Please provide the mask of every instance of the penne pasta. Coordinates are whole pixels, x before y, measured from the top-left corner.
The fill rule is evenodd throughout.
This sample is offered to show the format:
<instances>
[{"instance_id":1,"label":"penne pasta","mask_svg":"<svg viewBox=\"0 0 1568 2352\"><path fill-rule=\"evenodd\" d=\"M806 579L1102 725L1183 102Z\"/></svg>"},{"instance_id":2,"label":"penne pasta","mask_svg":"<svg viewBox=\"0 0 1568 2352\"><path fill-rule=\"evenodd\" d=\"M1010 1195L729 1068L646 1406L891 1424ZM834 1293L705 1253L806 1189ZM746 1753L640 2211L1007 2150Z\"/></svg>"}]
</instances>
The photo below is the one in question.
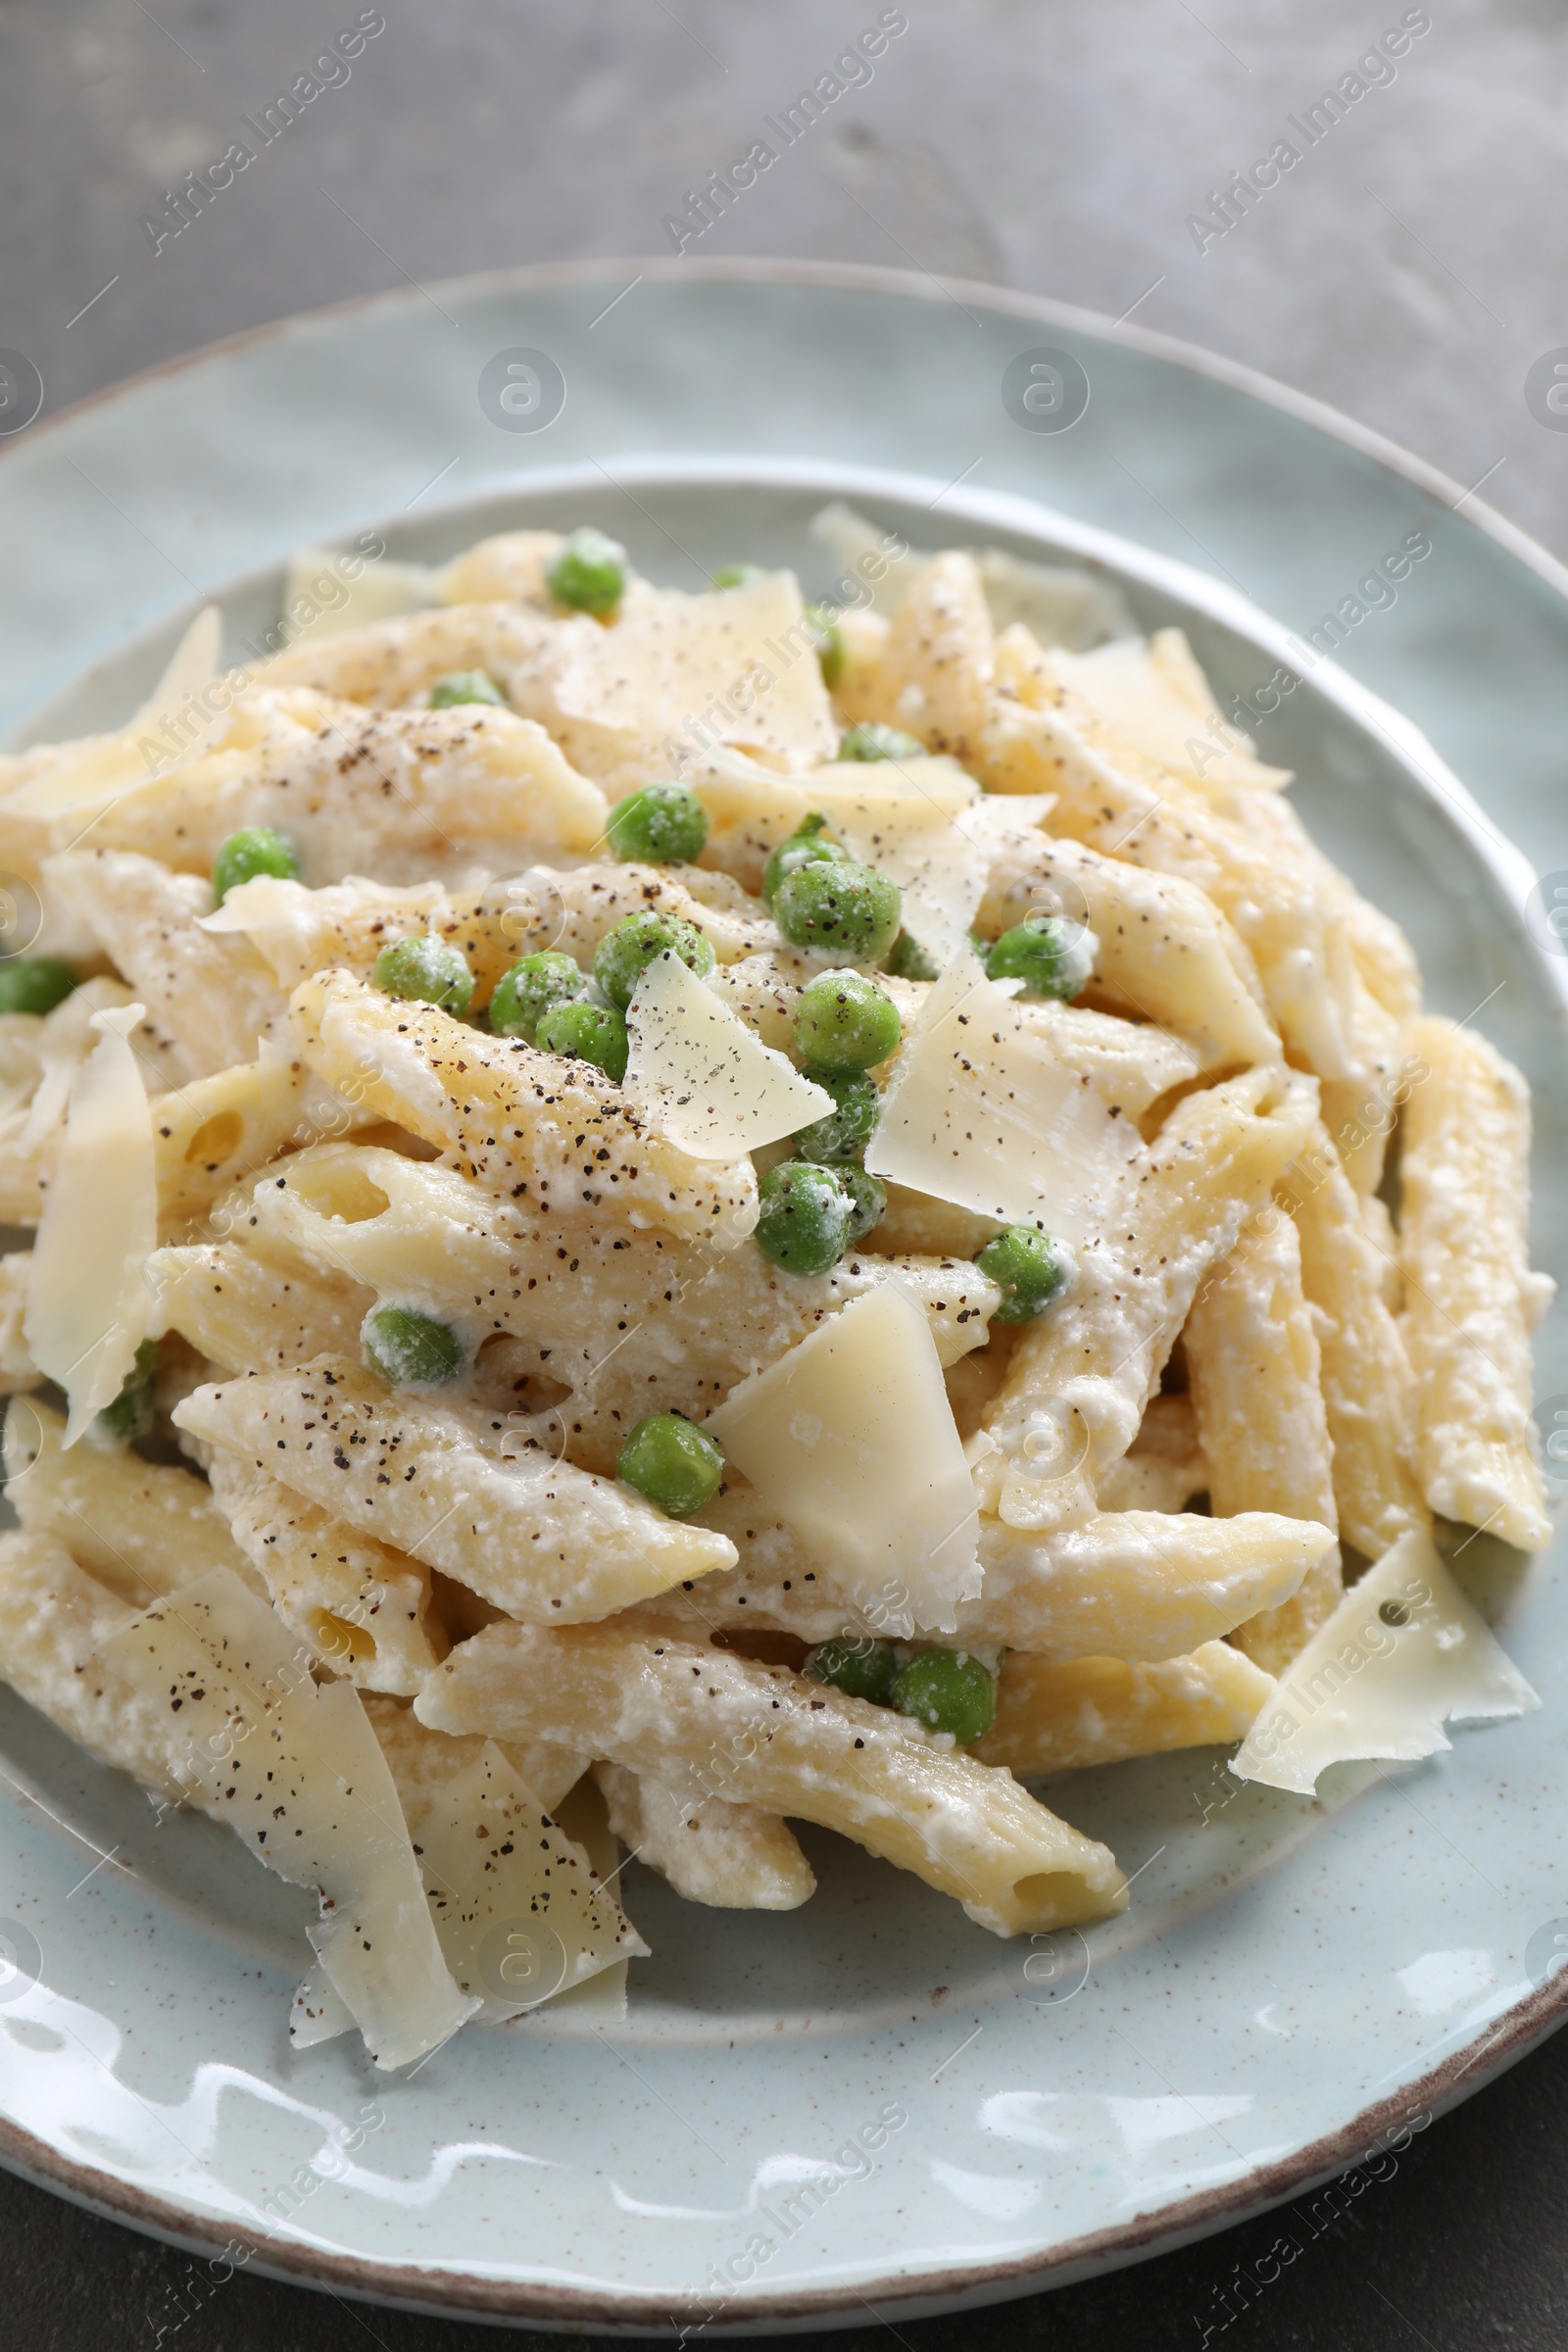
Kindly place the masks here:
<instances>
[{"instance_id":1,"label":"penne pasta","mask_svg":"<svg viewBox=\"0 0 1568 2352\"><path fill-rule=\"evenodd\" d=\"M1095 939L1095 982L1120 1006L1188 1040L1206 1070L1277 1059L1280 1049L1251 957L1230 924L1199 887L1179 875L1150 870L1079 844L1031 830L995 852L977 920L982 931L993 937L1034 911L1058 912L1086 925Z\"/></svg>"},{"instance_id":2,"label":"penne pasta","mask_svg":"<svg viewBox=\"0 0 1568 2352\"><path fill-rule=\"evenodd\" d=\"M1313 1313L1319 1348L1321 1389L1332 1449L1332 1477L1340 1526L1346 1541L1375 1561L1404 1533L1427 1533L1430 1521L1416 1472L1415 1385L1400 1330L1386 1297L1386 1275L1396 1266L1392 1227L1386 1244L1374 1239L1365 1212L1383 1204L1359 1200L1341 1167L1328 1134L1319 1127L1305 1151L1281 1179L1276 1198L1293 1218L1299 1240L1302 1290Z\"/></svg>"},{"instance_id":3,"label":"penne pasta","mask_svg":"<svg viewBox=\"0 0 1568 2352\"><path fill-rule=\"evenodd\" d=\"M392 1773L406 1819L416 1837L457 1774L467 1770L478 1760L485 1742L482 1737L445 1734L425 1727L406 1702L388 1695L367 1694L365 1708ZM573 1749L539 1742L501 1743L504 1755L545 1811L554 1814L584 1776L589 1759Z\"/></svg>"},{"instance_id":4,"label":"penne pasta","mask_svg":"<svg viewBox=\"0 0 1568 2352\"><path fill-rule=\"evenodd\" d=\"M1040 1931L1123 1908L1125 1887L1109 1851L1059 1822L1003 1775L990 1775L906 1719L787 1672L701 1646L605 1625L559 1632L500 1624L466 1643L432 1676L415 1706L420 1720L442 1730L485 1732L500 1739L584 1737L605 1760L655 1776L695 1798L711 1794L834 1828L960 1900L969 1918L1001 1935Z\"/></svg>"},{"instance_id":5,"label":"penne pasta","mask_svg":"<svg viewBox=\"0 0 1568 2352\"><path fill-rule=\"evenodd\" d=\"M224 1446L213 1446L208 1468L212 1504L226 1522L236 1547L282 1621L334 1673L364 1689L412 1696L450 1646L432 1611L430 1571L423 1564L336 1519Z\"/></svg>"},{"instance_id":6,"label":"penne pasta","mask_svg":"<svg viewBox=\"0 0 1568 2352\"><path fill-rule=\"evenodd\" d=\"M189 1077L209 1076L256 1058L259 1040L283 1036L287 1002L262 958L242 936L213 937L199 924L210 906L210 886L193 874L175 872L140 853L103 850L74 850L47 860L46 884L76 909L147 1009L150 1019L172 1040Z\"/></svg>"},{"instance_id":7,"label":"penne pasta","mask_svg":"<svg viewBox=\"0 0 1568 2352\"><path fill-rule=\"evenodd\" d=\"M986 1763L1006 1768L1021 1779L1191 1747L1233 1743L1244 1737L1274 1689L1274 1678L1226 1641L1214 1641L1188 1655L1153 1664L1091 1657L1060 1661L1015 1653L1005 1660L999 1681L997 1718L974 1751Z\"/></svg>"},{"instance_id":8,"label":"penne pasta","mask_svg":"<svg viewBox=\"0 0 1568 2352\"><path fill-rule=\"evenodd\" d=\"M1205 1270L1224 1256L1309 1132L1316 1107L1311 1082L1263 1067L1186 1099L1175 1109L1153 1147L1133 1168L1104 1234L1085 1251L1077 1287L1055 1311L1022 1333L1001 1395L984 1427L996 1450L977 1470L989 1505L1014 1527L1043 1528L1093 1507L1084 1487L1128 1450Z\"/></svg>"},{"instance_id":9,"label":"penne pasta","mask_svg":"<svg viewBox=\"0 0 1568 2352\"><path fill-rule=\"evenodd\" d=\"M607 805L595 784L575 772L543 728L506 709L469 706L419 712L372 712L323 700L306 728L248 752L223 752L179 767L122 795L92 827L92 845L108 854L135 850L186 874L208 876L224 840L246 827L269 827L286 834L307 885L334 883L369 864L384 882L465 881L477 870L512 870L544 853L589 853L603 837ZM74 820L59 822L53 847L66 848Z\"/></svg>"},{"instance_id":10,"label":"penne pasta","mask_svg":"<svg viewBox=\"0 0 1568 2352\"><path fill-rule=\"evenodd\" d=\"M717 1908L777 1911L797 1908L815 1891L815 1879L796 1838L777 1814L716 1796L685 1798L656 1779L614 1764L600 1763L594 1773L606 1799L611 1829L644 1865L657 1870L688 1900Z\"/></svg>"},{"instance_id":11,"label":"penne pasta","mask_svg":"<svg viewBox=\"0 0 1568 2352\"><path fill-rule=\"evenodd\" d=\"M231 1240L165 1248L156 1252L146 1268L153 1297L153 1331L178 1333L201 1355L228 1372L254 1364L270 1370L292 1368L325 1355L354 1354L372 1295L339 1269L324 1273L297 1259L291 1264Z\"/></svg>"},{"instance_id":12,"label":"penne pasta","mask_svg":"<svg viewBox=\"0 0 1568 2352\"><path fill-rule=\"evenodd\" d=\"M1200 1287L1183 1332L1197 1433L1210 1470L1208 1493L1217 1517L1263 1510L1338 1529L1331 1442L1322 1389L1319 1341L1302 1288L1300 1246L1295 1225L1281 1212L1266 1207ZM1232 1639L1269 1673L1279 1673L1334 1613L1344 1589L1336 1544L1326 1549L1289 1601L1237 1629Z\"/></svg>"},{"instance_id":13,"label":"penne pasta","mask_svg":"<svg viewBox=\"0 0 1568 2352\"><path fill-rule=\"evenodd\" d=\"M1044 1535L1017 1530L983 1516L979 1528L980 1595L959 1604L955 1640L982 1649L999 1645L1049 1656L1119 1655L1147 1661L1182 1655L1289 1598L1334 1542L1328 1527L1257 1512L1227 1520L1152 1510L1101 1512L1080 1524ZM716 1633L752 1628L794 1634L810 1643L844 1633L882 1636L902 1603L897 1587L878 1604L856 1606L793 1529L761 1506L757 1495L736 1481L704 1512L704 1522L729 1536L738 1552L737 1568L659 1595L638 1611L643 1620Z\"/></svg>"},{"instance_id":14,"label":"penne pasta","mask_svg":"<svg viewBox=\"0 0 1568 2352\"><path fill-rule=\"evenodd\" d=\"M646 1124L623 1092L590 1064L561 1061L522 1043L482 1037L432 1005L393 1000L341 973L301 984L291 1000L291 1022L298 1051L328 1086L448 1152L460 1171L547 1214L577 1216L611 1207L617 1215L641 1215L666 1232L710 1239L715 1249L738 1246L756 1221L756 1178L749 1162L695 1162Z\"/></svg>"},{"instance_id":15,"label":"penne pasta","mask_svg":"<svg viewBox=\"0 0 1568 2352\"><path fill-rule=\"evenodd\" d=\"M227 1447L356 1528L457 1579L512 1614L564 1624L600 1615L733 1561L733 1548L724 1537L668 1520L630 1491L557 1460L526 1422L510 1429L504 1419L388 1388L351 1359L319 1359L307 1373L253 1373L195 1391L174 1411L175 1426L209 1444Z\"/></svg>"},{"instance_id":16,"label":"penne pasta","mask_svg":"<svg viewBox=\"0 0 1568 2352\"><path fill-rule=\"evenodd\" d=\"M1523 1550L1542 1549L1551 1537L1541 1471L1532 1446L1530 1336L1552 1294L1548 1279L1529 1272L1526 1246L1530 1122L1528 1092L1518 1071L1472 1030L1429 1017L1412 1025L1411 1042L1431 1074L1408 1096L1401 1161L1400 1251L1406 1287L1402 1330L1417 1387L1417 1447L1423 1491L1432 1510L1491 1531Z\"/></svg>"},{"instance_id":17,"label":"penne pasta","mask_svg":"<svg viewBox=\"0 0 1568 2352\"><path fill-rule=\"evenodd\" d=\"M141 1608L196 1581L216 1567L228 1568L259 1592L266 1588L230 1536L228 1524L205 1482L181 1468L146 1462L124 1446L86 1443L65 1450L66 1418L40 1398L12 1404L5 1423L6 1490L25 1533L57 1541L84 1570L129 1606Z\"/></svg>"}]
</instances>

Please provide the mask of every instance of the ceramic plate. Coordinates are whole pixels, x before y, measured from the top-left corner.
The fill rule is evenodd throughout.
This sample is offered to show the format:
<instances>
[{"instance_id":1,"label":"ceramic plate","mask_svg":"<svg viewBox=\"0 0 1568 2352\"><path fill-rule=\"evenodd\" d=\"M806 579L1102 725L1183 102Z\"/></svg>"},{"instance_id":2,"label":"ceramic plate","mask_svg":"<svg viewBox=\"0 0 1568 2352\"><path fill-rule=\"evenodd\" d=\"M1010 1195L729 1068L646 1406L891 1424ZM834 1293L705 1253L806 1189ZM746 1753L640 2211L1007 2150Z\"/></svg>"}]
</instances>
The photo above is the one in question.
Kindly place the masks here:
<instances>
[{"instance_id":1,"label":"ceramic plate","mask_svg":"<svg viewBox=\"0 0 1568 2352\"><path fill-rule=\"evenodd\" d=\"M228 2261L406 2305L592 2328L819 2326L1017 2295L1212 2230L1393 2143L1530 2046L1568 2004L1568 1585L1479 1539L1458 1563L1545 1701L1525 1720L1458 1733L1451 1754L1412 1768L1342 1768L1315 1802L1226 1780L1218 1750L1070 1776L1047 1794L1136 1875L1131 1914L1045 1951L989 1936L912 1880L808 1832L820 1891L801 1912L758 1918L694 1909L633 1864L625 1895L657 1957L635 1966L624 2026L542 2014L505 2035L470 2031L405 2081L381 2081L346 2040L296 2055L284 2031L307 1908L203 1819L168 1819L10 1697L0 1699L1 2152L13 2167L96 2208ZM0 710L39 734L118 719L147 686L198 595L221 599L234 645L270 621L289 547L383 526L394 553L432 558L506 523L599 521L655 576L693 587L722 559L784 560L826 586L808 519L827 495L846 495L919 545L982 540L1088 564L1120 585L1142 625L1180 621L1227 703L1290 663L1303 683L1259 732L1322 844L1415 936L1438 1008L1476 1018L1537 1087L1539 1166L1561 1169L1565 1149L1563 957L1527 864L1567 866L1558 773L1568 730L1568 606L1557 567L1446 483L1290 395L1144 334L988 290L859 272L681 263L521 272L299 320L184 363L17 439L0 465ZM1568 1272L1564 1196L1540 1186L1535 1262ZM1433 546L1390 603L1361 582L1414 530ZM1541 1397L1568 1408L1562 1318L1543 1334ZM1316 654L1309 631L1338 612L1340 666Z\"/></svg>"}]
</instances>

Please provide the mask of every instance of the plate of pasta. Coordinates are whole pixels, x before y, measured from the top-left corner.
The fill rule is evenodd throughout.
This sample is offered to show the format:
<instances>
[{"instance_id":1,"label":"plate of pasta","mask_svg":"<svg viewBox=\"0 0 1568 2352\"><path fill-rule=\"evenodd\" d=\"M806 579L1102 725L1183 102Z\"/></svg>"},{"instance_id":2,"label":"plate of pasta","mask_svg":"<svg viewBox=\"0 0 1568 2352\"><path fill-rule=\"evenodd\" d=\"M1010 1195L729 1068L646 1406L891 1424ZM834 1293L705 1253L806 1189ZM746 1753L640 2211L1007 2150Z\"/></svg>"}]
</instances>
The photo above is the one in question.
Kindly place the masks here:
<instances>
[{"instance_id":1,"label":"plate of pasta","mask_svg":"<svg viewBox=\"0 0 1568 2352\"><path fill-rule=\"evenodd\" d=\"M1061 514L802 466L730 473L648 462L617 513L583 479L316 542L180 623L0 765L7 956L0 964L0 1351L10 1529L0 1536L0 1723L12 1809L0 2043L10 2160L211 2256L447 2310L715 2331L1012 2291L1245 2211L1427 2117L1488 2047L1519 2048L1554 2015L1553 1846L1530 1861L1507 1790L1548 1793L1554 1646L1538 1562L1555 1532L1531 1347L1555 1286L1530 1255L1531 1076L1561 1093L1552 971L1524 927L1532 876L1413 726L1224 588ZM1454 843L1494 911L1426 998L1434 895L1354 855L1357 824Z\"/></svg>"}]
</instances>

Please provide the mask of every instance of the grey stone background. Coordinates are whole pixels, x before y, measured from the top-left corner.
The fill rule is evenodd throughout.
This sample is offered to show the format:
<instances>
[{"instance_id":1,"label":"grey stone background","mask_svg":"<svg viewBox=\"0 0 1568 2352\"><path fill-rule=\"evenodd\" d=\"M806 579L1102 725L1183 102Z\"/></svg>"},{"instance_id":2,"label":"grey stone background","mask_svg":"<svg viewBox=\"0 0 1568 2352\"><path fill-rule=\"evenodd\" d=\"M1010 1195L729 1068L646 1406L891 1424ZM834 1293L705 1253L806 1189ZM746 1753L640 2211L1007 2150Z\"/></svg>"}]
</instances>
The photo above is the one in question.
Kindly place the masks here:
<instances>
[{"instance_id":1,"label":"grey stone background","mask_svg":"<svg viewBox=\"0 0 1568 2352\"><path fill-rule=\"evenodd\" d=\"M1545 428L1525 403L1531 364L1568 341L1557 208L1568 194L1568 14L1549 0L1430 0L1431 30L1240 224L1200 252L1185 220L1405 13L1398 0L906 0L909 28L802 150L695 250L834 258L971 275L1060 297L1192 339L1314 394L1413 449L1568 557L1568 434ZM704 0L448 0L438 8L379 0L387 24L352 69L193 225L155 254L140 221L186 170L205 164L359 12L303 0L11 0L0 9L0 342L23 350L42 373L49 412L201 344L293 312L406 283L533 260L668 251L662 219L876 15L881 0L797 0L774 10ZM1423 2137L1245 2317L1217 2329L1214 2291L1271 2243L1268 2220L1107 2280L967 2319L898 2325L896 2339L916 2352L1003 2343L1201 2348L1202 2315L1231 2348L1554 2352L1567 2340L1568 2039L1559 2039ZM494 2342L492 2333L350 2305L242 2277L204 2298L184 2258L0 2179L0 2347L316 2352L369 2340L392 2352ZM893 2340L869 2326L832 2340L855 2351Z\"/></svg>"}]
</instances>

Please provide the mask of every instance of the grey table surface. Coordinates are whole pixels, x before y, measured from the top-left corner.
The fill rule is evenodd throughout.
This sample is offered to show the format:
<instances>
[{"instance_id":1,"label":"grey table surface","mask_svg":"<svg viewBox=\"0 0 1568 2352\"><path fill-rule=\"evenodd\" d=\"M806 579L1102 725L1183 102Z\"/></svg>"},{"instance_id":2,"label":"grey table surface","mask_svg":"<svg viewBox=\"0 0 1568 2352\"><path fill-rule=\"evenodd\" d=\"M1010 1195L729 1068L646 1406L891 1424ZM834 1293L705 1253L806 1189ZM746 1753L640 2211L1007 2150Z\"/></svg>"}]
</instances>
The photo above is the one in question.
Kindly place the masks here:
<instances>
[{"instance_id":1,"label":"grey table surface","mask_svg":"<svg viewBox=\"0 0 1568 2352\"><path fill-rule=\"evenodd\" d=\"M1435 463L1554 550L1568 556L1568 436L1526 392L1531 368L1568 341L1555 200L1568 191L1568 15L1548 0L907 0L908 29L800 156L703 238L699 251L840 259L960 274L1054 296L1189 338L1322 398ZM604 0L554 10L534 0L378 0L384 24L342 81L184 234L156 243L143 222L361 11L305 0L8 0L0 15L0 345L23 351L43 376L46 414L220 336L358 294L522 262L671 250L664 217L877 15L880 1L798 0L773 11L702 0ZM1264 2290L1244 2284L1281 2227L1269 2218L1110 2278L970 2317L897 2325L894 2335L919 2352L985 2342L1333 2347L1339 2352L1498 2345L1554 2352L1567 2340L1568 2040L1555 2040L1427 2133L1337 2219L1298 2215L1302 2256ZM490 2332L341 2302L242 2276L216 2290L183 2256L0 2179L0 2345L227 2352L376 2342L394 2352L494 2340ZM1430 25L1279 183L1217 235L1211 193L1259 155L1390 26ZM831 2340L858 2348L888 2337L871 2323Z\"/></svg>"}]
</instances>

